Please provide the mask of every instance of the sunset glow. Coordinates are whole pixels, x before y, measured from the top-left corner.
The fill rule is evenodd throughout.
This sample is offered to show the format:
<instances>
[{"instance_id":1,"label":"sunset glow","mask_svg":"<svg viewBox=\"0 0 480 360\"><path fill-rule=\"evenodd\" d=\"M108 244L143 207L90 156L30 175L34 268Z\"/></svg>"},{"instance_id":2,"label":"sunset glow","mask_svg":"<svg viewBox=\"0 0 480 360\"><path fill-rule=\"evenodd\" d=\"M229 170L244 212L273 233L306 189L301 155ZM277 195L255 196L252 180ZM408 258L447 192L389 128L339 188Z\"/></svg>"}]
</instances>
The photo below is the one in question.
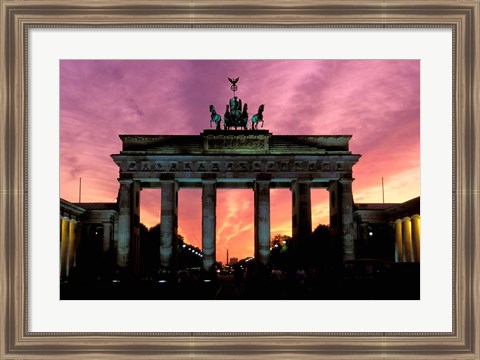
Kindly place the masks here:
<instances>
[{"instance_id":1,"label":"sunset glow","mask_svg":"<svg viewBox=\"0 0 480 360\"><path fill-rule=\"evenodd\" d=\"M157 134L197 135L209 127L209 105L213 104L221 115L232 93L227 77L239 77L237 96L248 104L250 119L260 104L265 104L265 128L275 135L351 135L350 151L363 155L353 169L353 194L355 203L382 202L382 177L384 178L385 203L403 202L420 195L420 62L416 60L239 60L196 61L190 60L165 61L123 60L62 60L60 66L60 196L70 202L78 202L80 176L82 180L82 202L116 202L118 187L118 168L109 156L121 151L120 134ZM253 190L217 190L217 260L225 262L227 248L231 257L243 258L253 255ZM183 235L188 243L201 247L201 189L181 189L179 193L179 234ZM291 234L291 191L272 189L271 194L271 234ZM160 222L160 190L144 190L141 194L141 222L150 228ZM316 188L312 193L312 226L329 223L328 192Z\"/></svg>"}]
</instances>

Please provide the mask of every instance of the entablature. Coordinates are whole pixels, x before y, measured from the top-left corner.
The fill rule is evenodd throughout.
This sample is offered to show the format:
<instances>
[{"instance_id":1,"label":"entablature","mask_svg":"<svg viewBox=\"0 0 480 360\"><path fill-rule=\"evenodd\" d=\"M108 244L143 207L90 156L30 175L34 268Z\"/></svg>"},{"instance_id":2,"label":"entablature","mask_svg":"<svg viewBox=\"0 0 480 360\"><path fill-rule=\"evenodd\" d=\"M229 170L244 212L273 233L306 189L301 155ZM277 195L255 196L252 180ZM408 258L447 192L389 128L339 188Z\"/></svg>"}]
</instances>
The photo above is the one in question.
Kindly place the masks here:
<instances>
[{"instance_id":1,"label":"entablature","mask_svg":"<svg viewBox=\"0 0 480 360\"><path fill-rule=\"evenodd\" d=\"M349 141L352 135L273 135L266 130L206 130L199 135L119 135L122 142L122 149L121 154L127 155L168 155L197 155L220 154L224 155L259 154L275 154L280 155L303 154L350 154L349 147Z\"/></svg>"},{"instance_id":2,"label":"entablature","mask_svg":"<svg viewBox=\"0 0 480 360\"><path fill-rule=\"evenodd\" d=\"M206 130L198 136L185 135L121 135L123 146L120 154L111 155L114 161L119 167L120 173L119 180L130 180L139 182L143 188L158 187L162 179L168 176L177 181L180 187L200 187L206 175L214 178L219 188L250 188L261 174L266 174L271 180L269 185L273 188L288 188L296 179L309 179L314 187L326 187L332 181L352 178L352 168L358 161L361 155L353 154L349 151L350 135L273 135L266 130Z\"/></svg>"},{"instance_id":3,"label":"entablature","mask_svg":"<svg viewBox=\"0 0 480 360\"><path fill-rule=\"evenodd\" d=\"M268 173L277 178L295 178L309 176L313 178L324 178L341 177L346 174L351 174L353 165L358 161L360 155L303 156L277 156L267 155L227 157L221 156L153 156L111 155L120 169L120 174L130 174L136 178L158 178L159 174L166 173L172 173L178 178L199 178L206 173L215 173L218 178L254 178L259 173Z\"/></svg>"}]
</instances>

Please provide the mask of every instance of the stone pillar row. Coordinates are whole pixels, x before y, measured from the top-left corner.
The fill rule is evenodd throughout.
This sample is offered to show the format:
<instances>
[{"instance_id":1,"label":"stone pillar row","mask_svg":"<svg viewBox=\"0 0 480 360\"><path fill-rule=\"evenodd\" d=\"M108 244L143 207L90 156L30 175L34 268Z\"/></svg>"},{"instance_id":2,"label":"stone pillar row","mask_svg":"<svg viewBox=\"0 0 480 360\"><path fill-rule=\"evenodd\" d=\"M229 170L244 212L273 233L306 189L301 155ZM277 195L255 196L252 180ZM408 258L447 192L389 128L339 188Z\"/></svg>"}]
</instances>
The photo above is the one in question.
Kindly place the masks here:
<instances>
[{"instance_id":1,"label":"stone pillar row","mask_svg":"<svg viewBox=\"0 0 480 360\"><path fill-rule=\"evenodd\" d=\"M177 226L178 184L173 179L161 181L161 219L160 258L161 266L166 269L174 269L176 264L176 253L174 250L177 245ZM216 179L213 177L204 177L202 180L202 236L203 270L210 271L215 262L216 248ZM270 251L270 179L261 179L256 181L254 187L255 211L255 256L261 264L267 264Z\"/></svg>"},{"instance_id":2,"label":"stone pillar row","mask_svg":"<svg viewBox=\"0 0 480 360\"><path fill-rule=\"evenodd\" d=\"M61 217L61 241L60 248L61 246L60 267L60 272L62 278L68 277L72 270L74 265L76 254L76 238L77 222L75 219L71 219L67 217Z\"/></svg>"},{"instance_id":3,"label":"stone pillar row","mask_svg":"<svg viewBox=\"0 0 480 360\"><path fill-rule=\"evenodd\" d=\"M411 217L405 217L402 219L398 219L394 221L395 233L395 262L420 262L420 215L416 214Z\"/></svg>"},{"instance_id":4,"label":"stone pillar row","mask_svg":"<svg viewBox=\"0 0 480 360\"><path fill-rule=\"evenodd\" d=\"M177 262L177 253L173 250L177 248L178 208L178 184L173 175L166 174L160 179L161 188L160 264L163 268L172 270L176 268ZM336 220L333 224L335 235L343 242L344 260L354 259L352 179L341 179L329 188L332 196L331 212ZM270 251L270 186L271 176L267 174L260 174L254 184L255 244L255 257L261 264L267 264ZM129 259L129 247L133 238L132 231L138 208L134 194L137 190L138 185L131 179L121 179L119 195L119 228L117 258L117 264L121 267L127 267ZM216 230L216 180L215 175L205 175L202 179L202 236L203 270L210 271L215 262ZM292 235L295 243L300 243L311 235L312 228L311 215L311 180L305 179L298 179L292 183ZM108 250L107 237L110 229L105 229L104 251Z\"/></svg>"}]
</instances>

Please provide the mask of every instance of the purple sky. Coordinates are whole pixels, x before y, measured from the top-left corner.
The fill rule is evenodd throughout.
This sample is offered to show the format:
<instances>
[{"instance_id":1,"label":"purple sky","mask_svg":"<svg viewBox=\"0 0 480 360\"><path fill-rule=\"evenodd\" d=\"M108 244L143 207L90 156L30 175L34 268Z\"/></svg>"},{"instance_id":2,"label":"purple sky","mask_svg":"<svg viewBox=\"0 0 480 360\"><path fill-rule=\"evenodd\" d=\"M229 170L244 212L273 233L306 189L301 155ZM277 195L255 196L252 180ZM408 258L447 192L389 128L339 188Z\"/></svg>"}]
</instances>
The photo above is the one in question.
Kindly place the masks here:
<instances>
[{"instance_id":1,"label":"purple sky","mask_svg":"<svg viewBox=\"0 0 480 360\"><path fill-rule=\"evenodd\" d=\"M267 60L207 60L151 61L114 60L110 61L62 60L60 66L60 113L61 197L72 202L78 202L78 182L82 176L82 202L114 202L118 189L118 169L109 156L122 150L118 134L198 134L209 127L209 105L213 104L222 116L231 93L228 77L239 77L237 96L248 104L250 116L255 113L260 104L265 104L265 128L275 135L286 134L353 135L350 145L351 152L363 155L353 170L354 202L382 202L381 178L385 177L385 202L402 202L420 195L420 62L416 60ZM218 191L217 208L217 260L225 261L227 247L231 257L253 256L253 192L248 190ZM201 246L201 194L199 190L180 190L179 231L192 245ZM291 234L291 226L290 197L289 190L272 190L272 236L278 233ZM158 223L160 214L160 192L145 189L142 193L141 221L149 227ZM320 223L328 223L328 203L325 189L312 192L312 213L314 227Z\"/></svg>"}]
</instances>

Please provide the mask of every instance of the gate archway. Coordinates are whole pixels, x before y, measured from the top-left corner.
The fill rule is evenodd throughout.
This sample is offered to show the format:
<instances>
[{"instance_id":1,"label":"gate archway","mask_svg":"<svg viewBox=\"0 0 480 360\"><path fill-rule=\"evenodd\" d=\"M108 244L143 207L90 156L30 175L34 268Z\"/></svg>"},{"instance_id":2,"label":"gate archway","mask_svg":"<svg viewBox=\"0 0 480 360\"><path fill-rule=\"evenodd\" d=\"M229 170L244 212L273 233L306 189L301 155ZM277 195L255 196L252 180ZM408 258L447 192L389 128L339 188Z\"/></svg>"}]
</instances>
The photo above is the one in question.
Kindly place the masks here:
<instances>
[{"instance_id":1,"label":"gate archway","mask_svg":"<svg viewBox=\"0 0 480 360\"><path fill-rule=\"evenodd\" d=\"M202 188L202 246L204 270L209 271L215 262L216 242L216 191L220 188L245 188L254 190L255 259L262 264L268 264L270 237L270 188L289 188L292 193L292 236L294 248L299 248L312 232L311 211L311 188L327 188L330 193L330 224L334 237L343 244L343 259L349 260L354 258L353 204L352 189L352 168L361 155L351 153L349 149L350 135L274 135L266 130L206 130L199 135L121 135L122 151L111 156L119 168L119 226L117 264L126 268L130 257L135 263L138 259L140 191L146 188L161 188L161 228L160 251L161 266L168 269L176 268L176 249L178 218L178 191L183 188Z\"/></svg>"}]
</instances>

